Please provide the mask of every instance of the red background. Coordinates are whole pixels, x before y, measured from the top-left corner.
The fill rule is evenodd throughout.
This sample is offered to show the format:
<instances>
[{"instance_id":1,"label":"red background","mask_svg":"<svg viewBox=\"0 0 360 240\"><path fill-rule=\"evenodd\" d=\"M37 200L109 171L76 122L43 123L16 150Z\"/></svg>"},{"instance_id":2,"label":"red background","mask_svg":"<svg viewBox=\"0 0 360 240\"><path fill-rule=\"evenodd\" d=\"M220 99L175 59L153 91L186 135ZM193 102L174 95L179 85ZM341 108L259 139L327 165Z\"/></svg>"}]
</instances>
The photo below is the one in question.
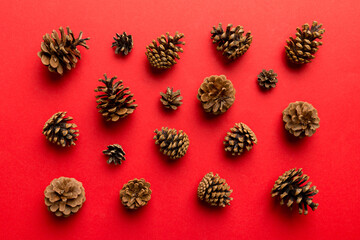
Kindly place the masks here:
<instances>
[{"instance_id":1,"label":"red background","mask_svg":"<svg viewBox=\"0 0 360 240\"><path fill-rule=\"evenodd\" d=\"M123 1L2 1L0 5L1 67L1 138L0 239L269 239L359 239L359 198L359 77L359 0L335 1L324 0L284 1L279 0L267 1ZM62 77L49 73L37 56L43 35L61 26L70 26L76 35L81 31L91 39L88 43L90 50L80 49L82 58L77 67ZM320 191L314 200L320 204L316 211L304 217L279 206L270 196L270 190L279 175L293 167L302 167ZM139 105L134 114L114 124L105 123L96 108L94 89L103 73L117 75L134 94ZM48 212L44 204L43 191L52 179L62 176L74 177L84 184L87 200L79 213L66 219L58 219ZM321 47L312 63L296 69L286 63L284 45L287 38L294 35L296 27L313 20L323 23L326 30ZM205 115L196 97L197 90L205 77L214 74L225 74L233 83L236 90L236 101L229 111L217 118ZM253 42L247 53L229 65L216 50L210 39L210 28L220 22L238 24L253 32ZM145 47L153 39L168 31L173 35L177 30L184 33L186 43L181 59L173 69L162 73L152 71L145 56ZM283 127L282 111L289 103L297 100L309 101L318 109L321 126L312 137L296 141L288 136ZM196 193L198 182L209 170L219 173L234 190L232 205L223 209L209 208L197 200ZM80 136L75 147L63 149L48 143L41 133L45 121L57 111L67 111L79 128ZM160 154L152 139L154 130L166 126L182 129L190 136L190 147L185 157L175 162L170 162ZM224 154L222 142L227 131L236 122L243 122L249 125L257 135L259 142L251 151L238 158L231 158ZM152 198L147 206L135 212L126 211L119 201L119 191L125 182L136 177L143 177L151 183ZM180 89L184 98L182 106L175 112L163 111L158 94L168 86ZM117 56L110 47L115 33L124 31L134 36L134 50L126 57ZM126 162L117 167L108 165L102 151L109 144L120 143L126 152ZM263 68L275 70L279 76L279 84L269 92L261 91L256 82L257 75Z\"/></svg>"}]
</instances>

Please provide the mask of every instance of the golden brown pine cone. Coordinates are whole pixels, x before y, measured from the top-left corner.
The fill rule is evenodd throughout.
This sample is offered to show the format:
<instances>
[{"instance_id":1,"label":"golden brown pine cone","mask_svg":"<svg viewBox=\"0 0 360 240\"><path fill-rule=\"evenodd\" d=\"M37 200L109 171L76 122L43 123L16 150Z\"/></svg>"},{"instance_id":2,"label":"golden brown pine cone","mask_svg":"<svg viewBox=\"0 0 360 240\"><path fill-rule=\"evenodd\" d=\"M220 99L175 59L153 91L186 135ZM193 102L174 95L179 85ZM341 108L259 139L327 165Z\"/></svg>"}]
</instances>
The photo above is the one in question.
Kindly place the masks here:
<instances>
[{"instance_id":1,"label":"golden brown pine cone","mask_svg":"<svg viewBox=\"0 0 360 240\"><path fill-rule=\"evenodd\" d=\"M150 183L145 181L146 180L142 178L140 179L134 178L136 179L131 180L127 183L123 185L123 187L120 191L120 198L122 203L126 208L131 209L137 209L144 206L148 204L148 203L151 198L151 194L152 192L150 188Z\"/></svg>"},{"instance_id":2,"label":"golden brown pine cone","mask_svg":"<svg viewBox=\"0 0 360 240\"><path fill-rule=\"evenodd\" d=\"M258 76L258 84L262 87L266 89L275 88L277 81L278 83L277 74L271 69L268 71L267 71L264 69L263 69Z\"/></svg>"},{"instance_id":3,"label":"golden brown pine cone","mask_svg":"<svg viewBox=\"0 0 360 240\"><path fill-rule=\"evenodd\" d=\"M155 145L156 144L160 146L160 151L165 155L171 158L172 159L178 159L184 156L186 153L188 149L189 145L189 139L186 133L181 130L178 133L176 129L169 129L167 126L166 128L162 127L160 131L156 129L154 132L157 134L154 137L155 141Z\"/></svg>"},{"instance_id":4,"label":"golden brown pine cone","mask_svg":"<svg viewBox=\"0 0 360 240\"><path fill-rule=\"evenodd\" d=\"M230 129L230 132L227 132L227 136L225 138L224 142L225 151L229 152L233 155L240 155L244 152L245 148L247 151L251 150L254 144L257 144L257 139L255 134L246 124L242 123L235 123L234 127Z\"/></svg>"},{"instance_id":5,"label":"golden brown pine cone","mask_svg":"<svg viewBox=\"0 0 360 240\"><path fill-rule=\"evenodd\" d=\"M126 160L125 155L125 153L122 147L118 144L113 144L108 146L107 145L107 149L103 150L103 153L108 156L109 156L107 163L110 164L112 163L116 165L119 164L119 165L124 161Z\"/></svg>"},{"instance_id":6,"label":"golden brown pine cone","mask_svg":"<svg viewBox=\"0 0 360 240\"><path fill-rule=\"evenodd\" d=\"M174 110L175 110L182 104L181 100L184 98L181 96L180 95L180 90L178 90L174 92L173 89L174 88L167 87L166 93L160 92L161 97L160 100L162 103L166 108L170 108Z\"/></svg>"},{"instance_id":7,"label":"golden brown pine cone","mask_svg":"<svg viewBox=\"0 0 360 240\"><path fill-rule=\"evenodd\" d=\"M132 35L127 35L126 31L125 33L124 31L123 34L119 35L121 34L116 33L116 37L114 37L112 38L116 41L112 43L112 47L116 47L115 49L115 53L118 54L121 52L122 53L125 55L129 55L127 54L130 53L133 47L133 42Z\"/></svg>"}]
</instances>

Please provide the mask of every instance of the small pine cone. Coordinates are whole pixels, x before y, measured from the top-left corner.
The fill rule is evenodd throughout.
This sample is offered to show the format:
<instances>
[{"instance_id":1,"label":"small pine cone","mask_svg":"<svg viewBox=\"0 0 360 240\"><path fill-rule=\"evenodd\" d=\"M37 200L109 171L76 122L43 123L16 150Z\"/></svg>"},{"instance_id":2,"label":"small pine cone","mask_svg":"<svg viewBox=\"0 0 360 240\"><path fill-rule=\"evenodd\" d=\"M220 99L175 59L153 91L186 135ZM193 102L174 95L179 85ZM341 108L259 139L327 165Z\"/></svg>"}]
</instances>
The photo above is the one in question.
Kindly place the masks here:
<instances>
[{"instance_id":1,"label":"small pine cone","mask_svg":"<svg viewBox=\"0 0 360 240\"><path fill-rule=\"evenodd\" d=\"M234 127L230 129L230 132L227 132L227 136L225 137L225 141L223 142L225 149L225 151L229 152L233 155L240 155L244 152L245 148L249 152L252 148L254 144L257 144L257 138L255 134L246 124L242 123L236 123Z\"/></svg>"},{"instance_id":2,"label":"small pine cone","mask_svg":"<svg viewBox=\"0 0 360 240\"><path fill-rule=\"evenodd\" d=\"M58 112L53 115L49 120L47 120L43 128L42 132L50 142L55 143L62 146L63 147L74 145L76 145L75 142L77 139L79 130L75 129L78 126L74 123L67 123L72 120L74 119L71 117L65 117L65 116L67 112Z\"/></svg>"},{"instance_id":3,"label":"small pine cone","mask_svg":"<svg viewBox=\"0 0 360 240\"><path fill-rule=\"evenodd\" d=\"M322 39L322 35L325 31L325 29L322 29L322 24L319 24L315 21L313 21L311 28L308 23L304 24L301 29L297 27L296 39L290 37L290 40L287 40L287 46L285 46L286 54L288 58L292 63L299 64L303 64L311 62L311 60L315 58L314 54L318 51L318 47L323 44L321 41L317 41L317 39Z\"/></svg>"},{"instance_id":4,"label":"small pine cone","mask_svg":"<svg viewBox=\"0 0 360 240\"><path fill-rule=\"evenodd\" d=\"M41 44L41 51L37 55L41 58L41 62L46 66L50 72L56 72L62 75L65 69L70 70L76 66L76 64L81 57L80 51L77 48L78 45L89 49L85 42L91 38L86 38L82 39L82 32L80 32L79 37L75 38L73 33L68 26L67 29L67 33L64 33L64 29L61 27L59 28L60 36L59 36L55 29L50 36L48 33L43 36L43 41Z\"/></svg>"},{"instance_id":5,"label":"small pine cone","mask_svg":"<svg viewBox=\"0 0 360 240\"><path fill-rule=\"evenodd\" d=\"M167 87L167 89L166 93L160 92L161 97L160 100L166 108L171 108L171 109L175 110L182 104L181 100L184 98L181 96L180 95L180 90L178 90L175 92L174 93L173 88Z\"/></svg>"},{"instance_id":6,"label":"small pine cone","mask_svg":"<svg viewBox=\"0 0 360 240\"><path fill-rule=\"evenodd\" d=\"M154 132L156 133L156 134L153 139L155 139L155 144L159 145L160 147L160 151L165 155L166 155L172 159L178 159L184 156L188 149L189 145L189 139L186 133L181 130L178 133L176 129L171 129L162 127L160 131L156 129Z\"/></svg>"},{"instance_id":7,"label":"small pine cone","mask_svg":"<svg viewBox=\"0 0 360 240\"><path fill-rule=\"evenodd\" d=\"M201 101L203 108L206 112L210 112L215 115L221 114L227 111L231 107L235 100L235 94L236 92L231 81L227 79L225 75L216 76L218 75L213 75L205 78L198 91L197 99Z\"/></svg>"},{"instance_id":8,"label":"small pine cone","mask_svg":"<svg viewBox=\"0 0 360 240\"><path fill-rule=\"evenodd\" d=\"M185 45L185 42L179 40L184 37L184 34L176 32L173 38L167 31L166 36L162 35L157 39L158 43L154 40L146 48L146 55L151 66L160 69L166 69L171 67L178 62L174 59L180 59L178 52L184 52L180 45Z\"/></svg>"},{"instance_id":9,"label":"small pine cone","mask_svg":"<svg viewBox=\"0 0 360 240\"><path fill-rule=\"evenodd\" d=\"M214 175L211 171L205 175L201 181L198 186L197 195L199 199L204 201L211 205L212 206L218 206L225 207L226 205L230 205L230 201L234 199L230 196L233 191L230 187L226 182L226 180L221 178L218 174Z\"/></svg>"},{"instance_id":10,"label":"small pine cone","mask_svg":"<svg viewBox=\"0 0 360 240\"><path fill-rule=\"evenodd\" d=\"M125 55L129 55L127 54L130 53L133 47L133 42L132 35L127 35L126 31L125 33L124 31L123 34L119 35L121 34L116 33L116 37L114 37L112 38L116 41L112 43L112 47L116 47L115 49L115 53L118 54L121 52L122 53Z\"/></svg>"},{"instance_id":11,"label":"small pine cone","mask_svg":"<svg viewBox=\"0 0 360 240\"><path fill-rule=\"evenodd\" d=\"M217 44L217 50L222 51L224 56L226 56L229 60L233 60L243 55L249 48L253 38L250 31L243 35L244 31L243 27L239 25L232 29L233 24L228 24L225 31L224 31L220 22L218 26L219 27L213 26L213 30L211 30L211 39L213 39L213 43Z\"/></svg>"},{"instance_id":12,"label":"small pine cone","mask_svg":"<svg viewBox=\"0 0 360 240\"><path fill-rule=\"evenodd\" d=\"M271 69L268 71L267 71L264 69L263 69L258 76L258 84L262 87L266 89L275 88L276 84L278 81L277 77L278 75Z\"/></svg>"},{"instance_id":13,"label":"small pine cone","mask_svg":"<svg viewBox=\"0 0 360 240\"><path fill-rule=\"evenodd\" d=\"M148 204L148 203L151 198L151 194L152 192L150 188L150 183L145 181L146 180L142 178L140 179L134 178L136 179L131 180L127 183L123 185L123 187L120 191L120 198L122 203L126 208L135 210Z\"/></svg>"},{"instance_id":14,"label":"small pine cone","mask_svg":"<svg viewBox=\"0 0 360 240\"><path fill-rule=\"evenodd\" d=\"M320 123L320 118L318 117L318 113L316 109L309 103L300 101L296 101L289 104L287 108L283 110L283 120L285 124L285 129L290 133L296 137L300 137L301 138L305 136L309 137L313 135L320 126L319 121Z\"/></svg>"},{"instance_id":15,"label":"small pine cone","mask_svg":"<svg viewBox=\"0 0 360 240\"><path fill-rule=\"evenodd\" d=\"M45 204L50 212L53 212L56 216L61 217L67 217L79 211L86 199L84 187L83 188L82 183L73 178L63 177L53 179L51 183L46 188L44 192L45 198Z\"/></svg>"},{"instance_id":16,"label":"small pine cone","mask_svg":"<svg viewBox=\"0 0 360 240\"><path fill-rule=\"evenodd\" d=\"M116 166L117 164L121 165L122 161L124 161L126 160L125 155L125 153L121 146L117 144L115 144L107 146L107 149L103 150L103 152L104 154L109 156L109 158L107 162L109 164L114 163Z\"/></svg>"},{"instance_id":17,"label":"small pine cone","mask_svg":"<svg viewBox=\"0 0 360 240\"><path fill-rule=\"evenodd\" d=\"M100 94L96 96L98 105L97 104L97 108L101 109L99 111L102 115L107 121L117 121L121 118L123 118L130 114L134 112L134 111L138 105L133 103L136 101L133 98L134 95L129 91L129 87L124 87L122 80L118 81L115 84L114 82L117 78L116 76L109 79L105 73L104 75L105 80L99 79L100 82L104 83L105 86L98 86L95 90L95 92L100 92Z\"/></svg>"},{"instance_id":18,"label":"small pine cone","mask_svg":"<svg viewBox=\"0 0 360 240\"><path fill-rule=\"evenodd\" d=\"M280 201L281 206L286 203L287 207L292 208L294 202L296 202L298 206L300 214L304 213L305 215L308 214L308 206L314 211L318 206L319 204L313 202L313 196L319 192L314 185L310 188L311 182L307 182L304 186L304 183L310 178L304 174L301 168L297 170L294 168L286 172L276 180L271 192L272 197L277 197Z\"/></svg>"}]
</instances>

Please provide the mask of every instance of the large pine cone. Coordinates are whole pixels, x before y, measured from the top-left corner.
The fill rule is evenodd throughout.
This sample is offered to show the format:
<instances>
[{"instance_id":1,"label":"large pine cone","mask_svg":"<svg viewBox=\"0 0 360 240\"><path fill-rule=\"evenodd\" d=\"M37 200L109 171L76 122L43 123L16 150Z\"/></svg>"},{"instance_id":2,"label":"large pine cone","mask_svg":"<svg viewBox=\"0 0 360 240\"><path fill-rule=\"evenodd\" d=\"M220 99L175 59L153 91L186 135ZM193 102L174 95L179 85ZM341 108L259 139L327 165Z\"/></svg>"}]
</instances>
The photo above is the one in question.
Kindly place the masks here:
<instances>
[{"instance_id":1,"label":"large pine cone","mask_svg":"<svg viewBox=\"0 0 360 240\"><path fill-rule=\"evenodd\" d=\"M225 75L216 76L218 75L213 75L205 78L198 91L197 99L201 101L203 108L206 112L210 112L216 115L221 114L225 112L231 107L235 100L235 94L236 92L231 81L227 79Z\"/></svg>"},{"instance_id":2,"label":"large pine cone","mask_svg":"<svg viewBox=\"0 0 360 240\"><path fill-rule=\"evenodd\" d=\"M228 24L225 31L224 31L220 22L218 27L214 26L211 32L211 39L213 39L213 43L217 44L217 50L222 51L224 56L231 60L233 60L243 55L249 48L252 41L252 36L250 31L243 35L244 31L243 27L238 25L234 28L230 28L234 25Z\"/></svg>"},{"instance_id":3,"label":"large pine cone","mask_svg":"<svg viewBox=\"0 0 360 240\"><path fill-rule=\"evenodd\" d=\"M160 100L162 103L166 108L170 108L174 110L175 110L182 104L181 100L184 98L181 96L180 95L180 90L178 90L174 92L173 89L174 88L167 87L167 89L166 93L160 92L161 97Z\"/></svg>"},{"instance_id":4,"label":"large pine cone","mask_svg":"<svg viewBox=\"0 0 360 240\"><path fill-rule=\"evenodd\" d=\"M124 31L123 34L119 35L121 34L116 33L116 37L114 37L112 38L116 41L112 43L112 47L116 47L115 49L115 53L118 54L121 52L122 53L125 55L129 55L127 54L130 53L133 47L133 42L132 35L127 35L126 31L125 33Z\"/></svg>"},{"instance_id":5,"label":"large pine cone","mask_svg":"<svg viewBox=\"0 0 360 240\"><path fill-rule=\"evenodd\" d=\"M55 178L46 188L44 192L45 196L45 203L49 211L53 212L58 217L62 216L67 217L79 211L86 199L85 196L85 192L82 183L73 178L61 177L59 178Z\"/></svg>"},{"instance_id":6,"label":"large pine cone","mask_svg":"<svg viewBox=\"0 0 360 240\"><path fill-rule=\"evenodd\" d=\"M275 88L277 81L278 83L277 74L271 69L268 71L267 71L264 69L263 69L258 76L258 84L262 87L266 89Z\"/></svg>"},{"instance_id":7,"label":"large pine cone","mask_svg":"<svg viewBox=\"0 0 360 240\"><path fill-rule=\"evenodd\" d=\"M126 208L131 209L137 209L144 206L148 204L148 202L151 198L151 194L152 192L150 188L150 183L145 181L143 178L139 179L135 178L136 179L131 180L127 183L123 185L123 187L120 191L120 198L122 203Z\"/></svg>"},{"instance_id":8,"label":"large pine cone","mask_svg":"<svg viewBox=\"0 0 360 240\"><path fill-rule=\"evenodd\" d=\"M219 175L218 174L214 175L211 171L205 175L201 181L198 186L197 195L199 199L204 201L211 205L212 206L218 206L225 207L226 205L230 205L230 201L234 199L230 196L233 191L234 190L231 190L229 185L227 184L225 179L221 179Z\"/></svg>"},{"instance_id":9,"label":"large pine cone","mask_svg":"<svg viewBox=\"0 0 360 240\"><path fill-rule=\"evenodd\" d=\"M233 155L240 155L244 152L245 148L247 151L251 150L254 144L257 144L257 139L255 134L246 124L242 123L236 123L234 127L230 129L230 132L227 132L227 135L224 142L225 151L229 152Z\"/></svg>"},{"instance_id":10,"label":"large pine cone","mask_svg":"<svg viewBox=\"0 0 360 240\"><path fill-rule=\"evenodd\" d=\"M283 110L283 120L285 124L285 128L290 133L296 137L312 136L316 131L319 126L320 119L318 116L318 112L310 103L299 101L296 102L293 102L289 104L287 108Z\"/></svg>"},{"instance_id":11,"label":"large pine cone","mask_svg":"<svg viewBox=\"0 0 360 240\"><path fill-rule=\"evenodd\" d=\"M286 203L287 207L292 208L294 202L298 203L299 212L300 214L304 213L305 215L308 214L308 205L313 211L318 208L319 203L313 203L313 196L319 192L314 185L310 188L311 182L304 184L309 178L308 176L303 173L301 168L297 170L295 168L286 172L276 180L274 186L271 191L272 197L276 197L280 199L280 204L282 205Z\"/></svg>"},{"instance_id":12,"label":"large pine cone","mask_svg":"<svg viewBox=\"0 0 360 240\"><path fill-rule=\"evenodd\" d=\"M189 145L189 139L186 133L181 130L178 133L176 129L169 129L167 126L166 128L162 127L163 128L159 131L157 128L154 132L157 134L154 137L155 141L155 145L156 144L160 146L160 151L165 155L166 155L172 159L178 159L184 156L188 149Z\"/></svg>"},{"instance_id":13,"label":"large pine cone","mask_svg":"<svg viewBox=\"0 0 360 240\"><path fill-rule=\"evenodd\" d=\"M136 101L133 98L134 95L129 91L129 87L124 87L122 80L118 81L115 84L114 81L118 78L115 76L109 79L106 74L104 74L104 79L99 79L100 82L104 83L105 86L98 86L95 90L95 92L100 92L100 94L96 96L98 105L97 104L97 108L101 109L99 111L102 115L107 121L117 121L121 118L123 118L130 114L134 112L134 111L138 105L133 103Z\"/></svg>"},{"instance_id":14,"label":"large pine cone","mask_svg":"<svg viewBox=\"0 0 360 240\"><path fill-rule=\"evenodd\" d=\"M78 126L74 123L70 123L68 122L74 119L71 117L65 117L65 116L67 112L58 112L53 115L45 124L42 132L50 142L55 143L62 146L63 147L74 145L76 145L75 142L77 139L79 130L75 129Z\"/></svg>"},{"instance_id":15,"label":"large pine cone","mask_svg":"<svg viewBox=\"0 0 360 240\"><path fill-rule=\"evenodd\" d=\"M44 40L41 44L41 51L37 55L41 58L41 62L46 66L50 72L55 72L55 71L61 75L63 74L65 68L69 70L75 68L76 64L81 57L80 51L77 48L78 45L90 49L86 44L86 40L88 40L91 38L86 38L82 39L82 32L80 32L79 37L75 38L73 33L68 26L67 29L67 33L64 33L64 29L61 27L59 28L60 36L54 29L51 35L47 34L43 35L43 40Z\"/></svg>"},{"instance_id":16,"label":"large pine cone","mask_svg":"<svg viewBox=\"0 0 360 240\"><path fill-rule=\"evenodd\" d=\"M303 64L311 62L311 60L315 58L314 54L318 51L318 47L323 44L321 41L317 41L317 39L322 39L322 35L325 31L325 29L321 29L322 25L314 21L310 27L308 23L304 24L301 29L297 27L296 39L290 37L290 40L287 40L287 46L285 46L286 54L288 58L292 63L299 64Z\"/></svg>"},{"instance_id":17,"label":"large pine cone","mask_svg":"<svg viewBox=\"0 0 360 240\"><path fill-rule=\"evenodd\" d=\"M180 45L185 45L185 42L179 40L184 37L184 34L176 32L175 36L173 38L167 31L166 36L162 35L157 39L158 43L154 40L146 48L146 55L149 61L151 66L160 69L166 69L171 67L178 62L174 59L180 59L178 52L184 52Z\"/></svg>"},{"instance_id":18,"label":"large pine cone","mask_svg":"<svg viewBox=\"0 0 360 240\"><path fill-rule=\"evenodd\" d=\"M103 150L103 152L105 155L109 156L109 158L107 162L109 164L114 163L115 165L119 164L119 165L124 161L126 160L125 155L125 153L122 147L118 144L114 144L107 146L107 149Z\"/></svg>"}]
</instances>

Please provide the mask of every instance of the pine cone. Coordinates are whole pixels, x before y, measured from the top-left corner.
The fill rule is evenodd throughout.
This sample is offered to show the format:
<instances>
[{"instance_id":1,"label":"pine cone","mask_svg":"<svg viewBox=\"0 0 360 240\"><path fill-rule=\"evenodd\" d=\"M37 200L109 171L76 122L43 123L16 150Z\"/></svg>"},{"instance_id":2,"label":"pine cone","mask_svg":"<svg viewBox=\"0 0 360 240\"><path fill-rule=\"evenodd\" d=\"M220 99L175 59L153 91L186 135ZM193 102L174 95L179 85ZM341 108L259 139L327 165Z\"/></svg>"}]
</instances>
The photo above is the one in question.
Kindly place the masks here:
<instances>
[{"instance_id":1,"label":"pine cone","mask_svg":"<svg viewBox=\"0 0 360 240\"><path fill-rule=\"evenodd\" d=\"M84 187L83 188L82 183L73 178L61 177L53 179L51 183L46 188L44 192L45 198L45 204L48 208L49 211L53 212L56 216L61 217L59 216L67 217L79 211L86 199Z\"/></svg>"},{"instance_id":2,"label":"pine cone","mask_svg":"<svg viewBox=\"0 0 360 240\"><path fill-rule=\"evenodd\" d=\"M304 213L305 215L308 214L308 210L307 206L309 206L313 211L317 208L319 204L313 202L313 196L319 192L314 185L310 188L311 182L304 184L309 178L306 174L304 176L301 168L297 170L294 168L286 172L276 180L274 186L271 191L272 197L276 197L280 199L280 204L282 205L286 203L287 207L292 208L294 202L298 203L299 212L300 214Z\"/></svg>"},{"instance_id":3,"label":"pine cone","mask_svg":"<svg viewBox=\"0 0 360 240\"><path fill-rule=\"evenodd\" d=\"M310 103L299 101L293 102L289 104L287 108L283 110L283 120L285 124L285 129L289 131L293 136L301 138L305 136L311 137L315 133L317 128L319 128L319 124L320 120L317 111Z\"/></svg>"},{"instance_id":4,"label":"pine cone","mask_svg":"<svg viewBox=\"0 0 360 240\"><path fill-rule=\"evenodd\" d=\"M95 90L95 92L100 92L100 94L96 96L98 105L97 104L97 108L101 109L99 111L102 115L107 121L117 121L121 118L123 118L130 114L134 112L134 111L138 105L134 103L136 99L132 99L134 95L129 91L129 87L124 87L121 80L114 83L117 78L116 76L108 79L106 74L104 74L105 79L99 79L100 82L104 83L105 86L98 86Z\"/></svg>"},{"instance_id":5,"label":"pine cone","mask_svg":"<svg viewBox=\"0 0 360 240\"><path fill-rule=\"evenodd\" d=\"M107 149L103 150L103 152L104 154L109 156L109 158L107 162L109 164L114 163L115 165L120 164L124 161L126 160L125 157L125 153L120 145L116 144L111 145L107 146Z\"/></svg>"},{"instance_id":6,"label":"pine cone","mask_svg":"<svg viewBox=\"0 0 360 240\"><path fill-rule=\"evenodd\" d=\"M65 117L65 116L67 112L58 112L53 115L49 120L47 120L43 128L42 132L50 142L55 143L62 146L63 147L67 146L76 145L75 142L77 139L79 130L75 129L78 126L74 123L67 123L72 120L74 119L71 117Z\"/></svg>"},{"instance_id":7,"label":"pine cone","mask_svg":"<svg viewBox=\"0 0 360 240\"><path fill-rule=\"evenodd\" d=\"M258 84L262 87L266 89L275 88L277 81L278 83L277 74L271 69L268 71L267 71L264 69L263 69L258 76Z\"/></svg>"},{"instance_id":8,"label":"pine cone","mask_svg":"<svg viewBox=\"0 0 360 240\"><path fill-rule=\"evenodd\" d=\"M227 132L227 137L226 135L225 140L223 143L225 147L225 151L229 152L233 155L240 155L244 152L245 148L247 151L251 150L254 144L257 144L257 139L255 134L246 124L242 123L236 123L234 127L230 129L230 132Z\"/></svg>"},{"instance_id":9,"label":"pine cone","mask_svg":"<svg viewBox=\"0 0 360 240\"><path fill-rule=\"evenodd\" d=\"M131 209L137 209L144 206L148 204L148 202L151 198L151 194L152 192L150 188L150 183L145 181L142 177L139 181L139 179L135 178L136 179L131 180L127 183L123 185L123 187L120 191L120 198L122 203L126 208Z\"/></svg>"},{"instance_id":10,"label":"pine cone","mask_svg":"<svg viewBox=\"0 0 360 240\"><path fill-rule=\"evenodd\" d=\"M174 59L180 59L178 52L184 52L180 45L185 45L185 42L179 40L184 37L184 34L176 32L175 36L173 38L167 31L166 37L163 35L157 39L158 43L154 40L146 48L146 55L152 67L160 69L166 69L171 67L177 63Z\"/></svg>"},{"instance_id":11,"label":"pine cone","mask_svg":"<svg viewBox=\"0 0 360 240\"><path fill-rule=\"evenodd\" d=\"M212 206L218 206L225 207L226 205L230 205L230 201L234 199L230 196L233 191L228 184L227 184L225 179L221 179L219 175L218 174L214 175L211 171L205 175L201 181L198 186L197 194L199 199L204 201L211 205Z\"/></svg>"},{"instance_id":12,"label":"pine cone","mask_svg":"<svg viewBox=\"0 0 360 240\"><path fill-rule=\"evenodd\" d=\"M198 91L197 99L201 101L203 108L206 112L210 112L216 115L221 114L225 112L231 107L235 100L235 90L231 81L227 79L225 75L216 76L218 75L213 75L205 78Z\"/></svg>"},{"instance_id":13,"label":"pine cone","mask_svg":"<svg viewBox=\"0 0 360 240\"><path fill-rule=\"evenodd\" d=\"M250 31L243 36L244 31L243 27L238 25L234 28L230 28L234 25L228 24L225 31L224 31L220 22L218 27L214 26L211 32L211 39L213 39L213 43L217 44L217 50L222 51L224 56L231 60L233 60L243 55L249 48L252 41L252 36Z\"/></svg>"},{"instance_id":14,"label":"pine cone","mask_svg":"<svg viewBox=\"0 0 360 240\"><path fill-rule=\"evenodd\" d=\"M112 43L112 47L116 47L115 52L117 54L119 54L121 51L124 55L128 55L128 53L130 53L133 47L133 42L132 35L127 35L126 32L122 32L124 33L120 35L121 34L116 33L116 37L114 37L112 38L116 41Z\"/></svg>"},{"instance_id":15,"label":"pine cone","mask_svg":"<svg viewBox=\"0 0 360 240\"><path fill-rule=\"evenodd\" d=\"M153 139L155 139L155 144L159 145L160 147L160 151L165 155L166 155L172 159L178 159L184 156L189 146L189 139L186 133L185 133L181 129L178 133L176 129L171 129L162 127L161 131L157 130L157 129L154 131L156 134Z\"/></svg>"},{"instance_id":16,"label":"pine cone","mask_svg":"<svg viewBox=\"0 0 360 240\"><path fill-rule=\"evenodd\" d=\"M50 72L55 72L55 71L61 75L63 74L65 68L69 70L75 68L76 64L81 57L80 51L77 48L78 45L90 49L86 44L86 40L89 40L89 38L82 39L82 32L80 32L79 37L75 39L73 32L67 26L67 34L64 33L64 29L61 27L59 29L60 37L54 29L51 35L47 34L43 35L43 40L44 40L41 44L41 51L37 55L41 58L41 62L46 66Z\"/></svg>"},{"instance_id":17,"label":"pine cone","mask_svg":"<svg viewBox=\"0 0 360 240\"><path fill-rule=\"evenodd\" d=\"M180 90L178 90L175 92L174 93L173 88L167 87L167 89L166 93L164 93L160 92L161 97L160 100L166 108L170 108L174 110L175 110L182 104L181 100L184 98L181 96L180 95Z\"/></svg>"},{"instance_id":18,"label":"pine cone","mask_svg":"<svg viewBox=\"0 0 360 240\"><path fill-rule=\"evenodd\" d=\"M303 64L311 62L311 59L315 58L314 54L318 51L318 47L323 43L320 41L315 41L318 39L322 39L322 35L325 31L325 29L321 29L322 25L323 24L319 24L314 20L311 27L307 23L302 26L303 29L297 28L296 39L290 37L290 40L287 40L287 46L285 46L286 54L288 58L292 63L299 64Z\"/></svg>"}]
</instances>

